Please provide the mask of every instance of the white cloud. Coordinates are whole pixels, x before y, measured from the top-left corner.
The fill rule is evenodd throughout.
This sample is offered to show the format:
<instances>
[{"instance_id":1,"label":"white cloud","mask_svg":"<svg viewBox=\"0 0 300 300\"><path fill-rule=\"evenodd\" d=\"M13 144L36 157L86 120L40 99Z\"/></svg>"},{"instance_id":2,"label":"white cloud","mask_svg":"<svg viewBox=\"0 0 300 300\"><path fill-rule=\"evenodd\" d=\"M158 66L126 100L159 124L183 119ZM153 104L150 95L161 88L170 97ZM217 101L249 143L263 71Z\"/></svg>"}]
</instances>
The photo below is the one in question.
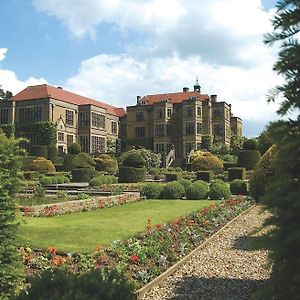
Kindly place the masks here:
<instances>
[{"instance_id":1,"label":"white cloud","mask_svg":"<svg viewBox=\"0 0 300 300\"><path fill-rule=\"evenodd\" d=\"M0 48L0 61L2 61L5 57L8 49L6 48Z\"/></svg>"}]
</instances>

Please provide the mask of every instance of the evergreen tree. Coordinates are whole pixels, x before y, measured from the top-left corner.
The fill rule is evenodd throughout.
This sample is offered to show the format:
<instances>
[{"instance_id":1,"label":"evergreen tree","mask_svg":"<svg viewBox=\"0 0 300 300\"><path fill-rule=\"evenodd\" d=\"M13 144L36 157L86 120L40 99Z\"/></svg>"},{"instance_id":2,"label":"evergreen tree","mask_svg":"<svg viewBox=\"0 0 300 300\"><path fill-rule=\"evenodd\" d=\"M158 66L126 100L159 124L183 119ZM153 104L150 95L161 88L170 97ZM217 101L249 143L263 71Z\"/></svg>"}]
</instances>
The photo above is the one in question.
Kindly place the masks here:
<instances>
[{"instance_id":1,"label":"evergreen tree","mask_svg":"<svg viewBox=\"0 0 300 300\"><path fill-rule=\"evenodd\" d=\"M263 299L300 299L300 183L300 171L300 119L299 115L300 99L300 47L298 37L300 29L300 0L281 0L276 4L277 10L276 15L273 20L274 32L265 36L265 43L271 45L277 41L281 43L278 60L274 66L274 70L285 78L285 83L272 90L268 97L270 101L274 101L277 95L281 94L284 99L280 106L278 113L283 116L292 111L298 115L295 120L283 121L277 123L272 127L271 136L277 146L278 152L274 164L277 176L267 187L267 193L262 201L272 213L272 217L268 220L267 224L273 224L273 228L268 234L269 246L271 257L273 261L272 284L271 288L267 293L273 294L263 295Z\"/></svg>"},{"instance_id":2,"label":"evergreen tree","mask_svg":"<svg viewBox=\"0 0 300 300\"><path fill-rule=\"evenodd\" d=\"M1 84L0 86L0 101L5 100L6 100L10 99L13 95L10 91L5 91L1 88Z\"/></svg>"}]
</instances>

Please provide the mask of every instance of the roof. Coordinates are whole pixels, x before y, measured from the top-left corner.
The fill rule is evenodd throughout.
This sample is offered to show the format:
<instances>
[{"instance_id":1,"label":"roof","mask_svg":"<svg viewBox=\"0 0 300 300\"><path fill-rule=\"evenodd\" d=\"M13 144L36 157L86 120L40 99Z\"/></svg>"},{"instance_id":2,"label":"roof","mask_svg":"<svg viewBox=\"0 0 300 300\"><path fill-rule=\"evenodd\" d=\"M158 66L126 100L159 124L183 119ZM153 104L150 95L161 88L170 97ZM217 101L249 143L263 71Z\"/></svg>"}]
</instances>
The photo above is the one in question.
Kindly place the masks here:
<instances>
[{"instance_id":1,"label":"roof","mask_svg":"<svg viewBox=\"0 0 300 300\"><path fill-rule=\"evenodd\" d=\"M196 97L196 99L203 101L204 101L210 98L207 94L201 94L200 92L196 91L192 91L190 92L186 92L168 93L162 94L148 95L144 96L141 100L145 100L146 103L151 105L152 104L157 103L161 101L166 99L172 103L181 103L184 101L188 100L192 97Z\"/></svg>"},{"instance_id":2,"label":"roof","mask_svg":"<svg viewBox=\"0 0 300 300\"><path fill-rule=\"evenodd\" d=\"M79 105L93 105L101 108L106 109L109 114L121 117L125 115L125 110L122 108L115 107L108 104L91 99L71 92L65 90L61 88L54 87L46 84L42 84L44 85L29 86L11 98L15 101L32 100L47 98L51 98L65 102L74 104Z\"/></svg>"}]
</instances>

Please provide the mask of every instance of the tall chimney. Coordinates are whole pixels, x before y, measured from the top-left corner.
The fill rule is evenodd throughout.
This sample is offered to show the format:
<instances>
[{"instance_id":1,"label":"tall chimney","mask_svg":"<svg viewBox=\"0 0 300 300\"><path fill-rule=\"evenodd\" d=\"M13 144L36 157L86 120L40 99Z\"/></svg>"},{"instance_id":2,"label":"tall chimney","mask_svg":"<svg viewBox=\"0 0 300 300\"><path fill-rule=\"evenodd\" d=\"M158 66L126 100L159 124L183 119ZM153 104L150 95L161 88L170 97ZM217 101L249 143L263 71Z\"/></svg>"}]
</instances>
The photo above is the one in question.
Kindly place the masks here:
<instances>
[{"instance_id":1,"label":"tall chimney","mask_svg":"<svg viewBox=\"0 0 300 300\"><path fill-rule=\"evenodd\" d=\"M189 88L187 87L183 87L183 92L189 92Z\"/></svg>"},{"instance_id":2,"label":"tall chimney","mask_svg":"<svg viewBox=\"0 0 300 300\"><path fill-rule=\"evenodd\" d=\"M217 95L211 95L210 97L212 102L214 103L217 102Z\"/></svg>"}]
</instances>

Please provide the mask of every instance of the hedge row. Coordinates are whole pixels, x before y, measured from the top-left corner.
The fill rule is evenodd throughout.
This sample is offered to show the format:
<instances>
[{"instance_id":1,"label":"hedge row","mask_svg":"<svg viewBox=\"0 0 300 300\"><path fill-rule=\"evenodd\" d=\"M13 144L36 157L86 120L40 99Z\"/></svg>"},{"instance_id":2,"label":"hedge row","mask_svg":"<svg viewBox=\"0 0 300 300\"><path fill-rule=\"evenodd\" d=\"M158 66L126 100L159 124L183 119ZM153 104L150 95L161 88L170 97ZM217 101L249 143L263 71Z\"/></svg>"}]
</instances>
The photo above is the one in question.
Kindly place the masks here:
<instances>
[{"instance_id":1,"label":"hedge row","mask_svg":"<svg viewBox=\"0 0 300 300\"><path fill-rule=\"evenodd\" d=\"M118 182L116 177L114 176L102 175L100 175L93 178L89 181L89 185L92 187L99 187L105 184L111 184L116 183Z\"/></svg>"},{"instance_id":2,"label":"hedge row","mask_svg":"<svg viewBox=\"0 0 300 300\"><path fill-rule=\"evenodd\" d=\"M40 184L44 186L54 184L58 184L69 183L70 181L68 177L64 176L43 176L39 181Z\"/></svg>"}]
</instances>

